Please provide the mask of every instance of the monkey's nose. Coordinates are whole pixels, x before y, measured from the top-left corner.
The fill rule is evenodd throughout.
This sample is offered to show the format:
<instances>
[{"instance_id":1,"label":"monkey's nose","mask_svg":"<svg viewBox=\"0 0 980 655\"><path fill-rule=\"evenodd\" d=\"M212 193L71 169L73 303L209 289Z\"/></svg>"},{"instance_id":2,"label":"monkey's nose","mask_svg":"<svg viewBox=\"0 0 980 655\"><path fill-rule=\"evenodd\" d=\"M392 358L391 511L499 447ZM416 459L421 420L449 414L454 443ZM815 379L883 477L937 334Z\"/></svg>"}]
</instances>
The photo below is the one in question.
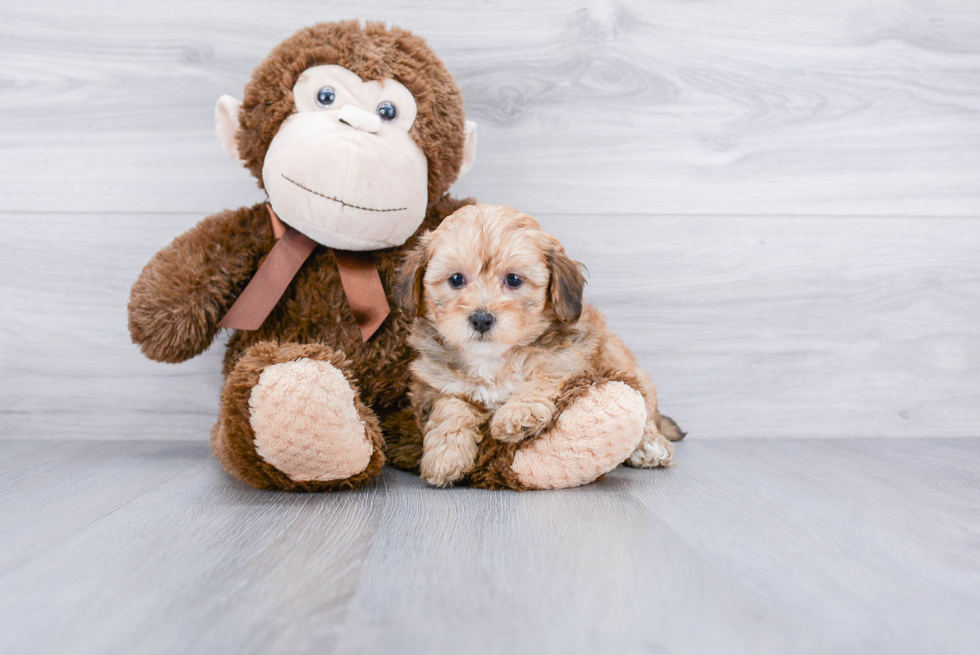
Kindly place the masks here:
<instances>
[{"instance_id":1,"label":"monkey's nose","mask_svg":"<svg viewBox=\"0 0 980 655\"><path fill-rule=\"evenodd\" d=\"M490 330L494 322L495 318L493 314L485 310L480 310L473 313L468 317L473 328L478 332L482 334Z\"/></svg>"},{"instance_id":2,"label":"monkey's nose","mask_svg":"<svg viewBox=\"0 0 980 655\"><path fill-rule=\"evenodd\" d=\"M356 129L371 133L377 133L381 125L381 120L379 116L349 104L341 108L338 113L338 118L341 122L350 126Z\"/></svg>"}]
</instances>

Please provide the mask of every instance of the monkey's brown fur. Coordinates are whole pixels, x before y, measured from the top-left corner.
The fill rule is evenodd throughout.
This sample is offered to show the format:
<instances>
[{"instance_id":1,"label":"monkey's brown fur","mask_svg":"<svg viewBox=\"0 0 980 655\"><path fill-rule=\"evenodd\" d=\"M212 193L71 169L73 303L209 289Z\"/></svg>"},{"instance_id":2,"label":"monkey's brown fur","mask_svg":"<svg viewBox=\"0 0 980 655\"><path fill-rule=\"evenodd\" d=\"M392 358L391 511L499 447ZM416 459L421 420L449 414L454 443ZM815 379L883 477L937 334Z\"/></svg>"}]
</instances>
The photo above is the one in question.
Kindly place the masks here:
<instances>
[{"instance_id":1,"label":"monkey's brown fur","mask_svg":"<svg viewBox=\"0 0 980 655\"><path fill-rule=\"evenodd\" d=\"M390 293L403 252L414 245L415 236L402 247L373 252L392 312L369 342L363 343L343 290L332 250L319 246L305 263L259 331L235 331L229 342L224 361L225 382L218 421L212 433L212 448L227 472L255 487L315 491L362 486L379 473L384 461L380 421L407 406L408 366L413 354L405 341L411 324L394 303ZM281 122L293 111L292 88L300 74L311 65L340 64L367 80L394 78L407 87L417 100L418 114L410 133L427 157L430 203L420 231L436 227L442 219L472 200L458 200L445 194L461 167L465 117L461 95L453 77L423 39L398 28L386 28L383 23L345 22L311 26L286 39L257 67L245 91L238 142L241 155L260 185L264 155ZM261 204L211 215L154 256L133 286L129 306L129 328L133 340L147 357L161 362L180 363L205 351L218 333L218 324L275 244L266 205ZM265 366L304 357L326 361L341 369L358 394L356 406L375 451L367 470L349 479L332 482L296 482L257 456L249 420L249 394Z\"/></svg>"},{"instance_id":2,"label":"monkey's brown fur","mask_svg":"<svg viewBox=\"0 0 980 655\"><path fill-rule=\"evenodd\" d=\"M332 249L318 246L299 271L259 330L234 332L229 341L222 370L226 376L219 415L211 437L213 452L229 474L257 488L318 491L362 487L379 473L387 455L393 465L416 471L421 453L421 436L408 404L409 364L414 356L407 342L412 320L397 307L391 294L402 255L414 248L419 233L437 227L444 218L474 201L455 199L445 194L460 170L466 138L462 96L450 73L422 39L400 29L352 21L307 27L283 42L257 68L247 87L239 116L238 153L261 186L264 157L282 122L295 110L292 90L301 73L312 66L338 64L368 81L394 78L413 94L419 112L409 132L428 161L428 209L415 235L402 246L372 252L392 311L378 330L365 344L346 300ZM211 215L154 256L133 286L129 306L129 328L133 340L150 359L172 363L182 362L205 351L217 336L220 321L275 245L266 206L260 204ZM264 372L303 359L318 361L340 370L354 393L353 410L371 448L366 468L344 479L328 481L297 481L258 454L249 401ZM478 458L483 469L472 473L472 484L494 488L523 488L510 469L516 445L490 440Z\"/></svg>"}]
</instances>

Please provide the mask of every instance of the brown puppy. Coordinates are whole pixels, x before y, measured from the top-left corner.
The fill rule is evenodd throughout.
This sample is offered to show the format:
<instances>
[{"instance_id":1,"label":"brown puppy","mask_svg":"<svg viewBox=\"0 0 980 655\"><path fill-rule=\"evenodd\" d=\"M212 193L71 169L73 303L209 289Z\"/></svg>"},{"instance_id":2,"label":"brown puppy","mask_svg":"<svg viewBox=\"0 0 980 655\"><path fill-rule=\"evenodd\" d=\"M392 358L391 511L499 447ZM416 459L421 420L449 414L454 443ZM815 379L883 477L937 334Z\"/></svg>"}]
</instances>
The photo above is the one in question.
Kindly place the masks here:
<instances>
[{"instance_id":1,"label":"brown puppy","mask_svg":"<svg viewBox=\"0 0 980 655\"><path fill-rule=\"evenodd\" d=\"M578 263L569 259L560 243L530 216L505 206L473 205L458 210L433 231L421 236L417 247L408 254L399 287L400 300L408 312L420 315L408 340L420 355L412 365L413 381L411 395L423 433L422 477L431 484L444 486L464 477L472 469L483 434L504 442L516 442L543 434L556 420L556 402L571 384L589 376L626 378L644 397L648 419L639 445L626 463L636 467L671 466L674 450L665 433L675 441L683 436L672 421L659 416L655 386L625 344L608 330L599 311L581 301L585 281Z\"/></svg>"}]
</instances>

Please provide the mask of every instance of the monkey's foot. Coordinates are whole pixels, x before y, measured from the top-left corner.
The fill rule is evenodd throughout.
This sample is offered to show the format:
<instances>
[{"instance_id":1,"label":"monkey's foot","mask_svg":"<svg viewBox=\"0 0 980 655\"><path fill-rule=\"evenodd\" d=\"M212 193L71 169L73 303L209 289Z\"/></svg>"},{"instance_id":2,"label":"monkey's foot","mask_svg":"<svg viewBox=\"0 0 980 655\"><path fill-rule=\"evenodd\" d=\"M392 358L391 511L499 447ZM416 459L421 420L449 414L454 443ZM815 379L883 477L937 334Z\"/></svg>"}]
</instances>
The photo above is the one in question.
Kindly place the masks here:
<instances>
[{"instance_id":1,"label":"monkey's foot","mask_svg":"<svg viewBox=\"0 0 980 655\"><path fill-rule=\"evenodd\" d=\"M364 470L370 461L373 449L354 403L355 394L342 372L328 362L303 358L265 368L249 397L250 419L257 454L295 481L330 481L348 478Z\"/></svg>"},{"instance_id":2,"label":"monkey's foot","mask_svg":"<svg viewBox=\"0 0 980 655\"><path fill-rule=\"evenodd\" d=\"M356 388L344 371L347 363L343 356L319 345L259 343L242 354L226 382L219 419L212 434L212 448L227 472L250 485L261 488L316 491L363 486L379 473L385 460L380 450L383 442L375 415L360 402Z\"/></svg>"},{"instance_id":3,"label":"monkey's foot","mask_svg":"<svg viewBox=\"0 0 980 655\"><path fill-rule=\"evenodd\" d=\"M540 436L520 446L514 456L512 467L521 483L532 489L559 489L587 484L615 468L634 452L642 438L647 417L644 400L640 393L622 382L608 382L593 388L577 399L560 414L551 428Z\"/></svg>"}]
</instances>

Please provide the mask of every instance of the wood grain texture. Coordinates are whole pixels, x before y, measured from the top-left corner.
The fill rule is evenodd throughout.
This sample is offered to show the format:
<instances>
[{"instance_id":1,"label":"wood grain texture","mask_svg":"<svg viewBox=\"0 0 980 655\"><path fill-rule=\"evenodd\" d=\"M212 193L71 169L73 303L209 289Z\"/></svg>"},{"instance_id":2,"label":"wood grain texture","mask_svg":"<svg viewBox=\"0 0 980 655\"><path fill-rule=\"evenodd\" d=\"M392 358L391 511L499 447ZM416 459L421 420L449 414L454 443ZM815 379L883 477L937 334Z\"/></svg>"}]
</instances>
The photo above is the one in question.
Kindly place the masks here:
<instances>
[{"instance_id":1,"label":"wood grain texture","mask_svg":"<svg viewBox=\"0 0 980 655\"><path fill-rule=\"evenodd\" d=\"M725 652L971 653L980 650L980 438L980 342L980 6L972 0L830 0L820 3L612 0L428 2L185 2L43 0L0 6L0 509L0 627L4 653ZM692 432L669 471L617 470L595 485L567 491L519 494L425 488L416 477L388 469L368 490L326 496L256 492L229 479L207 455L206 437L217 411L222 344L178 367L148 362L128 340L125 310L130 284L153 253L209 213L263 199L251 178L223 156L214 134L212 106L221 93L239 95L251 71L272 46L304 24L353 14L403 25L429 39L461 83L469 116L481 125L477 165L454 191L533 212L591 271L588 293L659 383L663 408Z\"/></svg>"},{"instance_id":2,"label":"wood grain texture","mask_svg":"<svg viewBox=\"0 0 980 655\"><path fill-rule=\"evenodd\" d=\"M889 652L969 653L980 647L980 554L974 546L980 535L980 440L976 440L701 440L680 443L676 468L651 471L619 469L598 483L569 491L517 493L425 488L415 476L390 470L369 489L351 493L305 495L254 491L226 478L197 444L0 442L0 467L25 471L20 481L0 487L0 522L8 545L30 525L30 547L0 568L0 614L6 653L224 653L649 652L680 653ZM123 469L131 470L114 495L104 492Z\"/></svg>"},{"instance_id":3,"label":"wood grain texture","mask_svg":"<svg viewBox=\"0 0 980 655\"><path fill-rule=\"evenodd\" d=\"M38 442L12 441L0 448L0 527L0 576L41 554L53 544L90 526L206 458L208 446L195 443L169 444L165 442L137 441L120 448L111 441L66 441L46 440Z\"/></svg>"},{"instance_id":4,"label":"wood grain texture","mask_svg":"<svg viewBox=\"0 0 980 655\"><path fill-rule=\"evenodd\" d=\"M428 38L460 81L469 113L481 126L478 163L459 191L533 212L897 215L976 216L980 211L980 40L980 9L973 0L887 1L831 0L819 3L576 0L541 2L494 0L473 4L371 0L357 3L207 1L178 3L41 1L0 7L0 147L0 205L13 211L193 211L201 215L261 198L250 177L225 159L214 136L213 105L222 93L239 95L252 69L272 46L304 24L359 15L402 25Z\"/></svg>"},{"instance_id":5,"label":"wood grain texture","mask_svg":"<svg viewBox=\"0 0 980 655\"><path fill-rule=\"evenodd\" d=\"M980 423L980 289L980 236L970 219L919 219L779 218L547 215L538 217L590 271L587 299L600 308L653 376L661 392L661 406L696 437L977 436ZM5 299L0 334L0 434L10 437L148 438L205 440L217 412L222 339L206 355L177 366L149 362L128 339L125 309L130 284L153 253L196 220L188 215L117 216L71 215L15 215L0 235L0 294Z\"/></svg>"},{"instance_id":6,"label":"wood grain texture","mask_svg":"<svg viewBox=\"0 0 980 655\"><path fill-rule=\"evenodd\" d=\"M471 117L481 124L478 165L455 189L488 202L507 203L537 215L593 271L589 295L655 376L665 409L698 437L785 436L977 436L980 423L980 311L977 260L980 230L980 6L969 0L836 0L803 6L765 0L738 3L622 0L527 2L496 0L470 5L367 0L356 12L413 28L431 41L460 81ZM263 198L246 172L226 160L214 135L212 105L222 92L239 94L252 69L274 44L305 23L351 16L348 4L314 2L42 2L0 6L0 422L0 437L205 440L217 410L221 343L194 361L171 367L147 362L129 342L124 311L129 288L151 254L209 213Z\"/></svg>"}]
</instances>

